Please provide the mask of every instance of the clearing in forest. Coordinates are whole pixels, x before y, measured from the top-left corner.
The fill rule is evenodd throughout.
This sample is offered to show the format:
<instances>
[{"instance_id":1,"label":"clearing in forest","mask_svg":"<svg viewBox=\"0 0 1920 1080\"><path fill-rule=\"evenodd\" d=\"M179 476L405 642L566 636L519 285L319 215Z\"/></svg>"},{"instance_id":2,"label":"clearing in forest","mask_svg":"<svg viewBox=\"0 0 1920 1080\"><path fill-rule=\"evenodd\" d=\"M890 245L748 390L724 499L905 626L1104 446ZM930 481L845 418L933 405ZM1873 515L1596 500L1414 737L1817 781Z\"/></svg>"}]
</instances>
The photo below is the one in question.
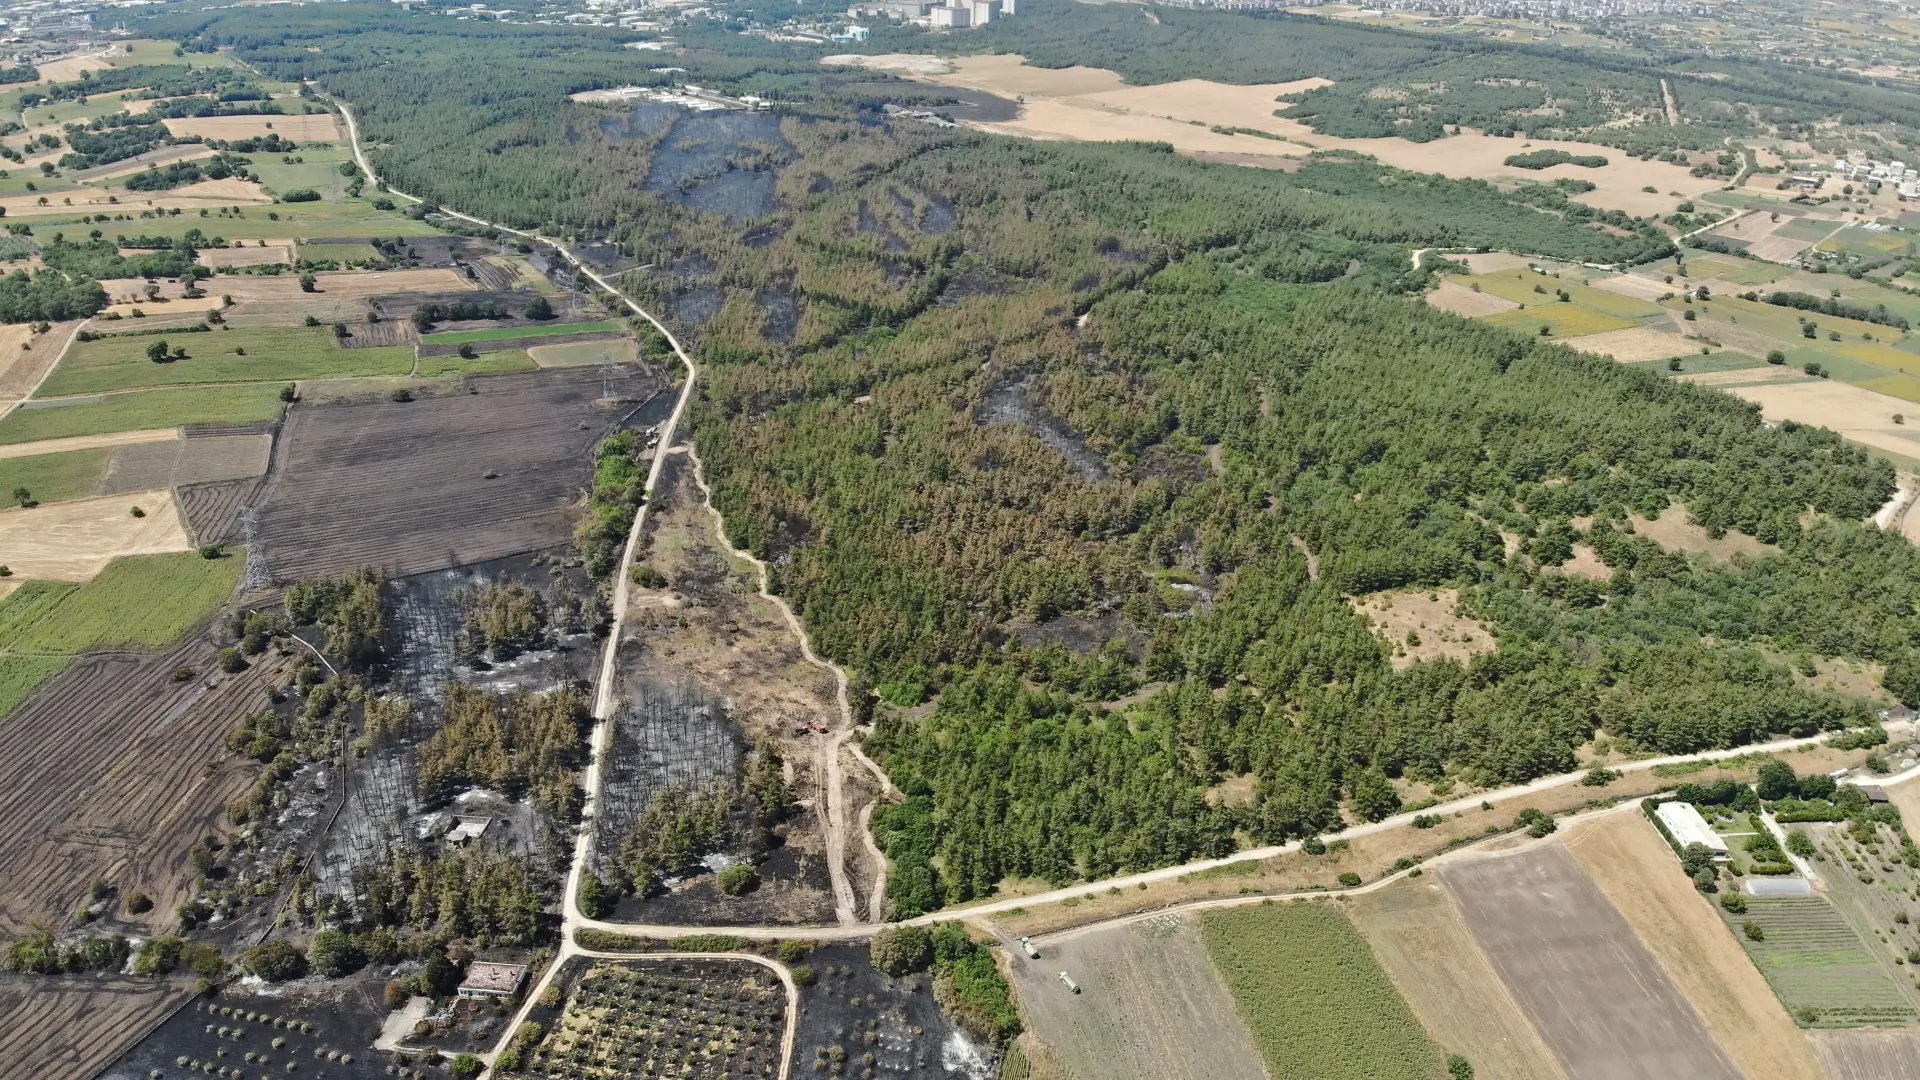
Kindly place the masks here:
<instances>
[{"instance_id":1,"label":"clearing in forest","mask_svg":"<svg viewBox=\"0 0 1920 1080\"><path fill-rule=\"evenodd\" d=\"M92 580L116 557L186 551L191 547L171 491L163 490L118 494L0 511L0 562L15 576L27 579L76 582Z\"/></svg>"},{"instance_id":2,"label":"clearing in forest","mask_svg":"<svg viewBox=\"0 0 1920 1080\"><path fill-rule=\"evenodd\" d=\"M1642 814L1630 811L1608 815L1579 825L1566 836L1565 846L1634 930L1749 1080L1824 1080L1809 1043L1713 909L1714 900L1697 891L1666 844Z\"/></svg>"},{"instance_id":3,"label":"clearing in forest","mask_svg":"<svg viewBox=\"0 0 1920 1080\"><path fill-rule=\"evenodd\" d=\"M1444 278L1437 287L1426 294L1427 303L1436 308L1467 317L1483 316L1514 310L1519 306L1516 302L1482 290L1475 290L1451 278Z\"/></svg>"},{"instance_id":4,"label":"clearing in forest","mask_svg":"<svg viewBox=\"0 0 1920 1080\"><path fill-rule=\"evenodd\" d=\"M1695 1080L1739 1080L1740 1074L1625 920L1561 845L1552 841L1516 852L1453 861L1440 872L1474 936L1571 1080L1614 1080L1621 1077L1689 1077Z\"/></svg>"},{"instance_id":5,"label":"clearing in forest","mask_svg":"<svg viewBox=\"0 0 1920 1080\"><path fill-rule=\"evenodd\" d=\"M1203 940L1272 1076L1343 1080L1425 1080L1444 1074L1443 1057L1344 913L1336 905L1311 900L1210 911L1201 916Z\"/></svg>"},{"instance_id":6,"label":"clearing in forest","mask_svg":"<svg viewBox=\"0 0 1920 1080\"><path fill-rule=\"evenodd\" d=\"M1421 661L1447 658L1466 663L1474 654L1494 651L1497 643L1490 627L1458 612L1459 590L1447 589L1383 592L1353 599L1355 609L1368 621L1375 633L1392 645L1392 664L1397 670Z\"/></svg>"},{"instance_id":7,"label":"clearing in forest","mask_svg":"<svg viewBox=\"0 0 1920 1080\"><path fill-rule=\"evenodd\" d=\"M1172 914L1043 942L1040 961L1011 950L1006 954L1022 1009L1032 1034L1075 1076L1133 1080L1263 1080L1267 1073L1191 918ZM1082 988L1077 996L1057 977L1064 971Z\"/></svg>"},{"instance_id":8,"label":"clearing in forest","mask_svg":"<svg viewBox=\"0 0 1920 1080\"><path fill-rule=\"evenodd\" d=\"M1685 507L1675 503L1667 507L1657 518L1649 519L1637 514L1629 514L1629 520L1635 532L1654 541L1667 550L1706 554L1720 561L1730 561L1735 554L1754 556L1779 553L1779 548L1736 530L1729 530L1718 538L1712 537L1707 529L1692 522Z\"/></svg>"},{"instance_id":9,"label":"clearing in forest","mask_svg":"<svg viewBox=\"0 0 1920 1080\"><path fill-rule=\"evenodd\" d=\"M1347 906L1352 919L1425 1028L1443 1046L1457 1049L1473 1066L1477 1080L1564 1080L1564 1074L1470 935L1454 902L1436 879L1407 879L1381 890L1352 897Z\"/></svg>"}]
</instances>

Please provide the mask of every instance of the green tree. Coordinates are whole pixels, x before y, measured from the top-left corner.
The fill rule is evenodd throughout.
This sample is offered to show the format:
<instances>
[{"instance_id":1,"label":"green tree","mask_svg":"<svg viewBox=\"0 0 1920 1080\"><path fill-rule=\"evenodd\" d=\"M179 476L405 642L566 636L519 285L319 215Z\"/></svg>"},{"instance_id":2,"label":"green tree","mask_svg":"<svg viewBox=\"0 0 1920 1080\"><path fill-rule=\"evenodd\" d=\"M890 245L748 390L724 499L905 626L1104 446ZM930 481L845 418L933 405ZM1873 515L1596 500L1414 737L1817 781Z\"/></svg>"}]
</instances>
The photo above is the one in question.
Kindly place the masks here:
<instances>
[{"instance_id":1,"label":"green tree","mask_svg":"<svg viewBox=\"0 0 1920 1080\"><path fill-rule=\"evenodd\" d=\"M1474 1080L1474 1068L1466 1058L1458 1054L1447 1054L1447 1068L1451 1080Z\"/></svg>"},{"instance_id":2,"label":"green tree","mask_svg":"<svg viewBox=\"0 0 1920 1080\"><path fill-rule=\"evenodd\" d=\"M289 942L278 938L246 949L242 954L241 965L243 969L270 982L280 982L300 977L306 970L306 958Z\"/></svg>"},{"instance_id":3,"label":"green tree","mask_svg":"<svg viewBox=\"0 0 1920 1080\"><path fill-rule=\"evenodd\" d=\"M1920 654L1906 652L1889 662L1882 680L1883 687L1902 703L1910 708L1920 708Z\"/></svg>"},{"instance_id":4,"label":"green tree","mask_svg":"<svg viewBox=\"0 0 1920 1080\"><path fill-rule=\"evenodd\" d=\"M165 363L169 361L169 350L167 344L164 340L156 340L148 345L146 351L147 358L154 363Z\"/></svg>"},{"instance_id":5,"label":"green tree","mask_svg":"<svg viewBox=\"0 0 1920 1080\"><path fill-rule=\"evenodd\" d=\"M1759 766L1755 790L1762 800L1771 801L1789 797L1796 791L1796 776L1791 766L1776 758L1770 757Z\"/></svg>"},{"instance_id":6,"label":"green tree","mask_svg":"<svg viewBox=\"0 0 1920 1080\"><path fill-rule=\"evenodd\" d=\"M1355 812L1368 822L1376 822L1391 816L1399 810L1402 804L1401 797L1382 771L1373 767L1361 773L1354 781L1351 801Z\"/></svg>"},{"instance_id":7,"label":"green tree","mask_svg":"<svg viewBox=\"0 0 1920 1080\"><path fill-rule=\"evenodd\" d=\"M308 949L308 960L313 970L326 977L335 978L351 973L361 967L364 961L359 948L351 936L339 929L321 931L315 935Z\"/></svg>"},{"instance_id":8,"label":"green tree","mask_svg":"<svg viewBox=\"0 0 1920 1080\"><path fill-rule=\"evenodd\" d=\"M744 864L737 864L727 868L719 873L716 878L716 885L722 893L733 896L744 895L758 885L759 879L752 866Z\"/></svg>"},{"instance_id":9,"label":"green tree","mask_svg":"<svg viewBox=\"0 0 1920 1080\"><path fill-rule=\"evenodd\" d=\"M317 291L317 279L316 275L310 272L303 272L299 278L299 286L302 292L312 293Z\"/></svg>"},{"instance_id":10,"label":"green tree","mask_svg":"<svg viewBox=\"0 0 1920 1080\"><path fill-rule=\"evenodd\" d=\"M525 307L524 314L527 319L538 321L550 320L556 317L551 304L546 297L536 295Z\"/></svg>"},{"instance_id":11,"label":"green tree","mask_svg":"<svg viewBox=\"0 0 1920 1080\"><path fill-rule=\"evenodd\" d=\"M876 933L870 944L870 958L874 967L887 975L900 976L923 969L933 959L930 937L926 928L917 925L889 927Z\"/></svg>"}]
</instances>

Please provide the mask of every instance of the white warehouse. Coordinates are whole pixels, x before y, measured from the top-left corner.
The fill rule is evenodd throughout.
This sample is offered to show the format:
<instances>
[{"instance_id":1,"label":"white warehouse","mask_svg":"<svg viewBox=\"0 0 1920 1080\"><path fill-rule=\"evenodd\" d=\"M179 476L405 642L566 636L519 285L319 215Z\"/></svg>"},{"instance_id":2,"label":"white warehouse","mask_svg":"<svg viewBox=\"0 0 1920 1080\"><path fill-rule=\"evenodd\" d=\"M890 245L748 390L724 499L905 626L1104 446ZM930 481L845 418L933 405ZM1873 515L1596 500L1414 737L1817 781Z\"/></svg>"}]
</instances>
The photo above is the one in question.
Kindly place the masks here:
<instances>
[{"instance_id":1,"label":"white warehouse","mask_svg":"<svg viewBox=\"0 0 1920 1080\"><path fill-rule=\"evenodd\" d=\"M1693 805L1679 801L1670 801L1659 804L1654 812L1683 850L1694 843L1702 844L1714 853L1716 861L1726 861L1730 858L1725 840L1715 832Z\"/></svg>"}]
</instances>

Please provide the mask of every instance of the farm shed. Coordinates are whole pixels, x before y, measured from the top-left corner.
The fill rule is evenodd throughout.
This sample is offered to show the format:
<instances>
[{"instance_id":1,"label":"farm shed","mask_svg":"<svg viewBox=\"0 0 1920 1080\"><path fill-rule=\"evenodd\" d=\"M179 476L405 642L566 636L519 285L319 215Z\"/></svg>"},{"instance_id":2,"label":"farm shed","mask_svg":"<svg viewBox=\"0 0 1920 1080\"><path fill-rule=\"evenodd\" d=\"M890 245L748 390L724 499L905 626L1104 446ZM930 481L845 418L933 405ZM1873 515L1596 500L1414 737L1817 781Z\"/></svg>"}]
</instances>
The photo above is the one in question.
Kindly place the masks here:
<instances>
[{"instance_id":1,"label":"farm shed","mask_svg":"<svg viewBox=\"0 0 1920 1080\"><path fill-rule=\"evenodd\" d=\"M1889 798L1883 786L1872 784L1857 784L1855 785L1873 806L1884 805L1889 802Z\"/></svg>"},{"instance_id":2,"label":"farm shed","mask_svg":"<svg viewBox=\"0 0 1920 1080\"><path fill-rule=\"evenodd\" d=\"M460 816L445 837L447 843L458 846L481 838L492 823L492 819L486 817L470 816Z\"/></svg>"},{"instance_id":3,"label":"farm shed","mask_svg":"<svg viewBox=\"0 0 1920 1080\"><path fill-rule=\"evenodd\" d=\"M1669 801L1659 805L1654 811L1683 850L1692 844L1699 843L1713 852L1716 861L1725 861L1730 858L1726 843L1711 827L1692 804L1676 801Z\"/></svg>"},{"instance_id":4,"label":"farm shed","mask_svg":"<svg viewBox=\"0 0 1920 1080\"><path fill-rule=\"evenodd\" d=\"M470 998L511 996L517 991L526 977L527 969L525 965L519 965L477 961L469 966L465 977L457 991L459 996Z\"/></svg>"}]
</instances>

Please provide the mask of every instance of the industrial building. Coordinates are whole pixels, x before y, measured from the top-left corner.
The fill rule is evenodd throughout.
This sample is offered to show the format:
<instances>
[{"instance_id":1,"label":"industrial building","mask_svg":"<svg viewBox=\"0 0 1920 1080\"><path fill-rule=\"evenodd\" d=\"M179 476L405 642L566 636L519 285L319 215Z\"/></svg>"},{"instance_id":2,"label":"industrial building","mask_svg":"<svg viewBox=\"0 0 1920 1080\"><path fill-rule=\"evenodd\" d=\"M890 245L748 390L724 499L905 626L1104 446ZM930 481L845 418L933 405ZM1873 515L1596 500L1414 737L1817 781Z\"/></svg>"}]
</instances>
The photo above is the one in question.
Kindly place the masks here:
<instances>
[{"instance_id":1,"label":"industrial building","mask_svg":"<svg viewBox=\"0 0 1920 1080\"><path fill-rule=\"evenodd\" d=\"M1715 861L1728 861L1730 857L1726 842L1690 803L1670 801L1658 804L1654 812L1682 850L1698 842L1713 852Z\"/></svg>"}]
</instances>

